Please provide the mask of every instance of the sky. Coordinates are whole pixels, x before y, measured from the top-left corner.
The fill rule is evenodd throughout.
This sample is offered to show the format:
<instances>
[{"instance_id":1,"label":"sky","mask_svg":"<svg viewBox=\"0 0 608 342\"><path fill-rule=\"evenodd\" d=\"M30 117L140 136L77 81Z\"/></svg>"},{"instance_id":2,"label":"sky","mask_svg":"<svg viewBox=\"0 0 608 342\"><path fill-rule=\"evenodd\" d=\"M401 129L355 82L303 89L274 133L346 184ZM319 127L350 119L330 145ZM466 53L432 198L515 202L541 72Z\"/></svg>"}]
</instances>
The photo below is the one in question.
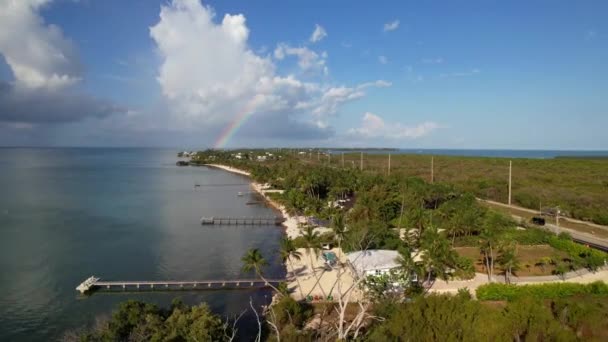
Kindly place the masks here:
<instances>
[{"instance_id":1,"label":"sky","mask_svg":"<svg viewBox=\"0 0 608 342\"><path fill-rule=\"evenodd\" d=\"M608 26L606 1L515 0L511 1L236 1L162 0L130 1L108 0L0 0L0 146L132 146L209 148L313 146L479 149L608 149Z\"/></svg>"}]
</instances>

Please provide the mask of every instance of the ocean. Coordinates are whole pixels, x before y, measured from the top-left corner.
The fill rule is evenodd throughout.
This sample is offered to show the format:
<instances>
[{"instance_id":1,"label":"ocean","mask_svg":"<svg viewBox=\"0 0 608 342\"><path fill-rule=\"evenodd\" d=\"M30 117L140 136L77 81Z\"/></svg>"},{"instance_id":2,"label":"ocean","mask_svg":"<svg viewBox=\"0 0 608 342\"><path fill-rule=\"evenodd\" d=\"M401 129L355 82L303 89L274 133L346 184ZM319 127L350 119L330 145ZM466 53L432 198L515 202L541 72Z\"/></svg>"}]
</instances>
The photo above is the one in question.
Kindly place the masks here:
<instances>
[{"instance_id":1,"label":"ocean","mask_svg":"<svg viewBox=\"0 0 608 342\"><path fill-rule=\"evenodd\" d=\"M233 226L202 226L199 221L202 216L226 216L255 217L276 215L273 210L263 205L245 205L251 197L247 178L220 170L204 167L176 167L176 150L152 149L87 148L0 148L0 283L0 341L41 341L56 340L68 330L90 326L98 317L109 316L118 303L132 298L167 306L178 297L188 304L207 302L215 312L224 316L237 314L248 307L250 297L258 305L270 303L269 290L235 290L187 292L97 292L90 296L81 296L74 288L91 274L106 280L148 280L235 279L245 277L241 272L241 257L249 247L259 248L269 263L267 277L284 277L285 273L277 252L283 228L275 226L241 227ZM240 328L244 335L250 334L255 327L249 315L243 319ZM247 194L241 197L237 196L238 191Z\"/></svg>"}]
</instances>

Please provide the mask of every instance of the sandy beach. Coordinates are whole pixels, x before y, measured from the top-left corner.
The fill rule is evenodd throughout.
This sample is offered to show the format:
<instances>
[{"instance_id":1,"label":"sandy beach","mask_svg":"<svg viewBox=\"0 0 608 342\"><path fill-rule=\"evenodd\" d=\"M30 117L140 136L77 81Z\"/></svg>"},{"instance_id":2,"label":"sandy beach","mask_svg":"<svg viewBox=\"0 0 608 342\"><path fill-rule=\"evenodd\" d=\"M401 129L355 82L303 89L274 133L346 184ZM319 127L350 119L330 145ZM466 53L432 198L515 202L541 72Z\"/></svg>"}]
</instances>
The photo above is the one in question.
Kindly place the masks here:
<instances>
[{"instance_id":1,"label":"sandy beach","mask_svg":"<svg viewBox=\"0 0 608 342\"><path fill-rule=\"evenodd\" d=\"M340 291L344 297L350 290L355 290L350 299L355 301L361 298L360 290L353 287L354 277L347 263L344 253L335 247L332 251L338 256L340 265L345 268L339 274L337 269L327 270L324 266L324 262L320 255L310 254L305 248L297 249L301 256L300 261L292 258L285 265L288 271L287 284L293 298L297 300L303 300L308 297L324 299L328 296L336 297ZM301 224L306 222L306 218L302 216L295 216L288 213L285 207L270 198L267 194L282 191L268 189L262 184L252 181L251 188L262 196L271 206L280 211L285 220L283 224L287 238L294 239L302 235ZM217 164L206 164L208 166L250 177L250 173L236 168ZM320 234L332 230L329 228L319 227L314 229ZM341 284L339 291L337 283L339 276Z\"/></svg>"},{"instance_id":2,"label":"sandy beach","mask_svg":"<svg viewBox=\"0 0 608 342\"><path fill-rule=\"evenodd\" d=\"M288 213L284 206L271 199L267 194L279 192L282 190L275 190L267 189L261 184L251 181L251 188L262 196L271 206L280 211L285 220L282 225L285 227L286 236L291 239L294 239L302 235L300 224L306 222L306 218L303 216L295 216ZM205 164L208 166L218 168L230 172L250 177L252 176L249 172L228 166L217 164ZM317 228L315 230L321 233L327 230L327 228Z\"/></svg>"}]
</instances>

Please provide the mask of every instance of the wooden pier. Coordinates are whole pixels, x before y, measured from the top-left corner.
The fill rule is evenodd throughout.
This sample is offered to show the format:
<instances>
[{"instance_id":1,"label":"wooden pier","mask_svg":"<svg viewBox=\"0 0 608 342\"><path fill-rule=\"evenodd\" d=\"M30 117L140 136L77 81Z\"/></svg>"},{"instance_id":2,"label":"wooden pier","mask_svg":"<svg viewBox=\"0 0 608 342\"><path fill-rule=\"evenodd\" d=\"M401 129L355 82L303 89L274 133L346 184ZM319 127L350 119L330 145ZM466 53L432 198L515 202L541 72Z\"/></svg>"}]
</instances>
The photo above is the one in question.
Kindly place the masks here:
<instances>
[{"instance_id":1,"label":"wooden pier","mask_svg":"<svg viewBox=\"0 0 608 342\"><path fill-rule=\"evenodd\" d=\"M113 290L146 291L153 291L158 290L162 291L171 290L185 290L189 291L200 290L239 289L264 288L264 287L275 286L284 281L283 279L266 279L266 281L259 279L214 280L196 280L176 281L172 280L164 281L103 281L99 278L92 276L79 285L76 290L83 294L98 289Z\"/></svg>"},{"instance_id":2,"label":"wooden pier","mask_svg":"<svg viewBox=\"0 0 608 342\"><path fill-rule=\"evenodd\" d=\"M285 220L284 218L279 216L273 217L202 217L200 221L202 225L281 225Z\"/></svg>"}]
</instances>

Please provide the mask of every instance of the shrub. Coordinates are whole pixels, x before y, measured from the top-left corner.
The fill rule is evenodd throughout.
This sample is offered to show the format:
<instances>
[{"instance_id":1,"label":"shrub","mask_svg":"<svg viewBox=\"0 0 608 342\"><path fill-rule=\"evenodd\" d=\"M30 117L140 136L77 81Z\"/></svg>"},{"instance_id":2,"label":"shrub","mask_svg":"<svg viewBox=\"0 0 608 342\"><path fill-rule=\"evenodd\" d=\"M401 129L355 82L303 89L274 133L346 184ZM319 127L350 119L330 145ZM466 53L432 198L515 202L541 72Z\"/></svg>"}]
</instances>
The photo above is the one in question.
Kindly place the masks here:
<instances>
[{"instance_id":1,"label":"shrub","mask_svg":"<svg viewBox=\"0 0 608 342\"><path fill-rule=\"evenodd\" d=\"M608 285L600 281L589 284L565 283L554 283L534 285L520 285L496 283L482 285L477 289L476 293L478 300L504 300L511 301L527 297L532 297L538 299L555 299L568 297L580 294L608 295Z\"/></svg>"},{"instance_id":2,"label":"shrub","mask_svg":"<svg viewBox=\"0 0 608 342\"><path fill-rule=\"evenodd\" d=\"M455 277L462 279L472 279L475 275L475 270L474 265L472 260L466 257L457 256L456 261L456 271L454 274Z\"/></svg>"},{"instance_id":3,"label":"shrub","mask_svg":"<svg viewBox=\"0 0 608 342\"><path fill-rule=\"evenodd\" d=\"M548 242L550 246L558 250L566 252L575 264L578 264L591 270L595 270L603 265L608 256L606 253L576 243L564 237L557 237L553 236L549 238Z\"/></svg>"}]
</instances>

